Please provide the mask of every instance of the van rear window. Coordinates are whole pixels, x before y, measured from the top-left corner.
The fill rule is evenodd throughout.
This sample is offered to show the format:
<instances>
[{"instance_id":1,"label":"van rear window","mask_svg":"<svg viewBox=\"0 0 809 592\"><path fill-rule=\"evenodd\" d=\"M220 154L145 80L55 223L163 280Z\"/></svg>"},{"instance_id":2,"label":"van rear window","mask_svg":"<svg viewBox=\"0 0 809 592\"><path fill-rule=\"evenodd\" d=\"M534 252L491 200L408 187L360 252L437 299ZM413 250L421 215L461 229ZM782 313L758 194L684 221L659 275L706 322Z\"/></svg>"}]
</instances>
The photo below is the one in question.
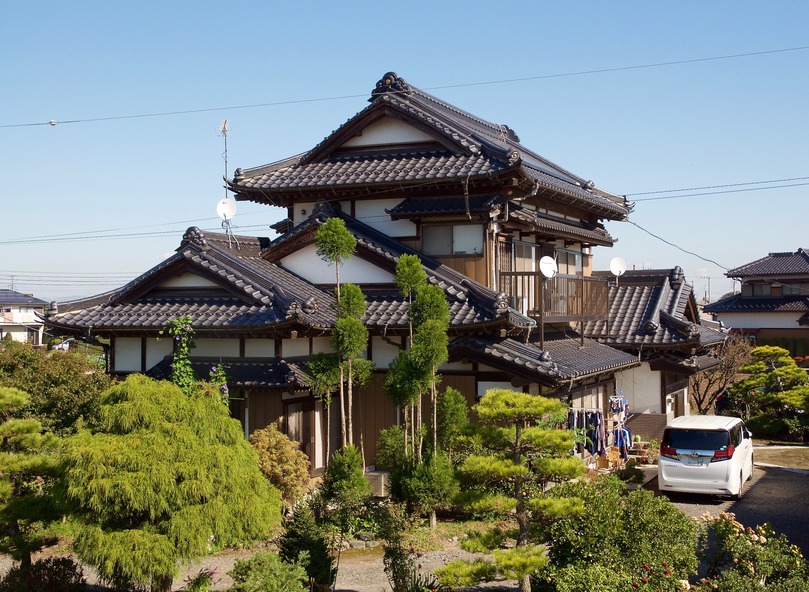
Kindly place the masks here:
<instances>
[{"instance_id":1,"label":"van rear window","mask_svg":"<svg viewBox=\"0 0 809 592\"><path fill-rule=\"evenodd\" d=\"M721 450L726 449L729 443L729 432L722 430L716 431L700 429L668 429L664 431L663 445L676 449L709 450Z\"/></svg>"}]
</instances>

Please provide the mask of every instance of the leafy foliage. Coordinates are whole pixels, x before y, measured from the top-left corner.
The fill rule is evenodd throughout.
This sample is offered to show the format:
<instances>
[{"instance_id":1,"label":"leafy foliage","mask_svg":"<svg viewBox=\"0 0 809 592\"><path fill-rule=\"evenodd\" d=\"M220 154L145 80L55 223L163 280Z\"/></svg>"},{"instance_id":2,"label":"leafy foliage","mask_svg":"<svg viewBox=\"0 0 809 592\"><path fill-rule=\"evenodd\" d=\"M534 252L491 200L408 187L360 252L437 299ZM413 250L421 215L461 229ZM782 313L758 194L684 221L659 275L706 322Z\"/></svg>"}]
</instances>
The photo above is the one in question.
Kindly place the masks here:
<instances>
[{"instance_id":1,"label":"leafy foliage","mask_svg":"<svg viewBox=\"0 0 809 592\"><path fill-rule=\"evenodd\" d=\"M805 590L809 588L794 588L799 581L805 585L809 578L809 569L797 546L791 545L783 535L777 536L768 523L754 528L742 526L732 513L723 513L718 516L704 518L709 533L713 533L714 545L710 547L708 532L704 537L704 553L709 572L708 577L702 580L700 589L743 590L783 590L798 589Z\"/></svg>"},{"instance_id":2,"label":"leafy foliage","mask_svg":"<svg viewBox=\"0 0 809 592\"><path fill-rule=\"evenodd\" d=\"M59 512L52 492L54 479L58 476L58 465L56 455L59 439L51 433L42 433L42 427L36 419L19 419L11 417L13 413L26 405L29 400L29 394L14 388L0 387L0 472L0 521L3 527L0 533L0 551L8 553L21 562L23 568L31 568L31 554L56 542L52 538L42 534L40 525L59 519Z\"/></svg>"},{"instance_id":3,"label":"leafy foliage","mask_svg":"<svg viewBox=\"0 0 809 592\"><path fill-rule=\"evenodd\" d=\"M74 432L78 424L83 423L90 427L96 425L99 417L99 400L101 393L111 385L111 379L83 354L57 351L51 352L34 348L29 344L10 341L0 344L0 386L14 387L29 393L30 397L26 406L14 412L16 417L34 417L40 421L44 429L62 435Z\"/></svg>"},{"instance_id":4,"label":"leafy foliage","mask_svg":"<svg viewBox=\"0 0 809 592\"><path fill-rule=\"evenodd\" d=\"M462 589L472 587L477 585L481 582L493 581L497 575L497 566L491 561L479 559L470 562L459 560L450 562L444 566L436 569L435 573L442 585L446 586L453 589Z\"/></svg>"},{"instance_id":5,"label":"leafy foliage","mask_svg":"<svg viewBox=\"0 0 809 592\"><path fill-rule=\"evenodd\" d=\"M309 460L305 453L300 450L297 443L293 441L285 434L279 431L275 424L271 424L250 434L249 441L258 456L259 469L270 482L274 486L279 490L284 501L292 504L305 494L309 481Z\"/></svg>"},{"instance_id":6,"label":"leafy foliage","mask_svg":"<svg viewBox=\"0 0 809 592\"><path fill-rule=\"evenodd\" d=\"M346 227L344 221L339 218L330 218L318 228L315 239L317 256L326 262L335 266L338 300L340 299L339 267L356 252L356 240Z\"/></svg>"},{"instance_id":7,"label":"leafy foliage","mask_svg":"<svg viewBox=\"0 0 809 592\"><path fill-rule=\"evenodd\" d=\"M330 587L334 580L335 570L324 530L315 520L313 512L306 503L297 506L292 516L284 522L285 530L279 542L279 556L288 563L299 562L305 569L310 586L322 589Z\"/></svg>"},{"instance_id":8,"label":"leafy foliage","mask_svg":"<svg viewBox=\"0 0 809 592\"><path fill-rule=\"evenodd\" d=\"M803 369L798 367L788 351L782 348L770 346L763 346L752 349L751 362L741 368L740 372L748 375L743 379L733 384L728 390L729 411L739 415L746 420L763 416L769 416L769 421L782 420L785 428L790 420L797 420L797 437L802 440L809 426L802 420L809 408L809 374Z\"/></svg>"},{"instance_id":9,"label":"leafy foliage","mask_svg":"<svg viewBox=\"0 0 809 592\"><path fill-rule=\"evenodd\" d=\"M76 539L75 548L82 560L96 567L103 578L118 585L139 584L162 590L171 585L178 559L187 559L226 547L266 538L280 523L280 496L259 471L255 453L243 437L239 422L230 418L215 389L205 383L197 383L189 397L172 383L155 381L134 374L105 393L102 400L102 428L96 433L83 430L69 440L64 460L67 492L73 510L85 524Z\"/></svg>"},{"instance_id":10,"label":"leafy foliage","mask_svg":"<svg viewBox=\"0 0 809 592\"><path fill-rule=\"evenodd\" d=\"M458 484L454 476L452 468L446 456L438 452L436 459L428 455L419 460L406 460L397 466L392 475L392 489L398 499L404 502L413 510L421 512L428 510L444 509L450 506L452 501L458 490Z\"/></svg>"},{"instance_id":11,"label":"leafy foliage","mask_svg":"<svg viewBox=\"0 0 809 592\"><path fill-rule=\"evenodd\" d=\"M457 447L459 438L469 424L468 413L469 409L465 397L456 389L449 387L437 398L437 438L439 448L447 454L450 460Z\"/></svg>"},{"instance_id":12,"label":"leafy foliage","mask_svg":"<svg viewBox=\"0 0 809 592\"><path fill-rule=\"evenodd\" d=\"M275 553L268 551L260 551L247 560L237 560L234 568L229 574L235 582L230 592L306 592L307 588L302 583L308 579L306 573L302 567L296 563L287 563L281 560Z\"/></svg>"},{"instance_id":13,"label":"leafy foliage","mask_svg":"<svg viewBox=\"0 0 809 592\"><path fill-rule=\"evenodd\" d=\"M218 389L223 404L228 405L229 403L229 390L228 383L229 377L227 372L227 368L225 364L220 363L211 367L209 374L208 381Z\"/></svg>"},{"instance_id":14,"label":"leafy foliage","mask_svg":"<svg viewBox=\"0 0 809 592\"><path fill-rule=\"evenodd\" d=\"M174 343L173 355L169 380L182 389L185 394L190 394L197 379L190 361L190 350L196 347L194 342L195 332L192 326L193 318L189 315L183 315L168 322L166 326L160 333L170 335Z\"/></svg>"},{"instance_id":15,"label":"leafy foliage","mask_svg":"<svg viewBox=\"0 0 809 592\"><path fill-rule=\"evenodd\" d=\"M597 578L603 572L592 568L597 565L614 574L617 581L630 582L639 580L646 571L645 567L665 565L670 572L665 579L667 585L659 590L677 590L677 580L686 578L697 569L697 528L693 521L679 511L664 497L656 497L649 491L641 489L626 493L624 485L616 478L612 476L591 481L562 483L551 491L550 495L561 500L578 498L583 510L554 518L546 530L550 564L536 580L535 589L543 591L559 590L555 583L558 574L562 582L570 582L589 577ZM590 574L577 574L580 569Z\"/></svg>"}]
</instances>

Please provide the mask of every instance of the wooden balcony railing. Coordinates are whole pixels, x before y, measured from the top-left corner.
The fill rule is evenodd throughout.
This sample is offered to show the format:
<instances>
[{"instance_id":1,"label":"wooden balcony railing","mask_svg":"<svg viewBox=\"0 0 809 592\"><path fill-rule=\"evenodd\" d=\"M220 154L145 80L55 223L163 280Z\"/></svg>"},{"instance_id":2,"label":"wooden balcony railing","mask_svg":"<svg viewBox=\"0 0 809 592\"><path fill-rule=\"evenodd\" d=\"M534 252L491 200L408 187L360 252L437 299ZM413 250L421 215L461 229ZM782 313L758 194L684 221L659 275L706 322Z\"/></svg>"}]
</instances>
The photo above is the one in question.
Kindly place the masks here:
<instances>
[{"instance_id":1,"label":"wooden balcony railing","mask_svg":"<svg viewBox=\"0 0 809 592\"><path fill-rule=\"evenodd\" d=\"M559 274L549 279L544 277L540 272L500 272L499 290L511 296L512 307L521 313L536 319L542 318L546 322L558 322L604 320L608 318L609 308L609 287L606 279L580 276Z\"/></svg>"}]
</instances>

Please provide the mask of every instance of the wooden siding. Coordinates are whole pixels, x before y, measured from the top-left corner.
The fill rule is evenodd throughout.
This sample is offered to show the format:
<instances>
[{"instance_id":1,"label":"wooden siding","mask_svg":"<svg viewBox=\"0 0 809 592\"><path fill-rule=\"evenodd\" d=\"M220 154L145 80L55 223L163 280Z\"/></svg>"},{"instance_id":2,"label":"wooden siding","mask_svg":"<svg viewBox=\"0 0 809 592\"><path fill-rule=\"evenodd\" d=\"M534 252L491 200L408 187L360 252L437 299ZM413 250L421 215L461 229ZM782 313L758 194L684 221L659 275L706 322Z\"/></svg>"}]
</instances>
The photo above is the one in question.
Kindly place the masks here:
<instances>
[{"instance_id":1,"label":"wooden siding","mask_svg":"<svg viewBox=\"0 0 809 592\"><path fill-rule=\"evenodd\" d=\"M355 445L359 446L360 440L360 430L364 428L363 436L365 451L365 460L367 465L374 465L380 430L396 425L396 409L384 391L385 372L377 372L372 375L369 385L356 393L359 398L355 399L354 414L354 439ZM335 399L332 404L332 409L339 413L339 400Z\"/></svg>"},{"instance_id":2,"label":"wooden siding","mask_svg":"<svg viewBox=\"0 0 809 592\"><path fill-rule=\"evenodd\" d=\"M283 414L283 408L282 395L280 391L266 390L253 390L249 392L247 402L249 410L249 429L251 433L256 430L266 427L271 423L276 423L277 428L282 429L281 419ZM240 421L244 422L243 405L241 411Z\"/></svg>"}]
</instances>

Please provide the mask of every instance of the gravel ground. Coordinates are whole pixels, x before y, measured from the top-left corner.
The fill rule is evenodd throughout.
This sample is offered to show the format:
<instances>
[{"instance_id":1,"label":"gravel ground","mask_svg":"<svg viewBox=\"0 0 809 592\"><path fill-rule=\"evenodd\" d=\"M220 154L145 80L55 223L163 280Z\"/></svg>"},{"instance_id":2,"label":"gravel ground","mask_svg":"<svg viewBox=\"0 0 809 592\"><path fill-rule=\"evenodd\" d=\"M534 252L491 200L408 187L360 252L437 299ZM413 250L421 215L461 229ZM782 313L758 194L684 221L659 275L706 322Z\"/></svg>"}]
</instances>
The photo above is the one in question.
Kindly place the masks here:
<instances>
[{"instance_id":1,"label":"gravel ground","mask_svg":"<svg viewBox=\"0 0 809 592\"><path fill-rule=\"evenodd\" d=\"M383 571L382 552L381 547L373 549L352 549L343 552L340 563L336 591L341 592L390 592L391 588ZM196 575L203 569L216 571L213 590L226 590L233 584L232 579L227 575L233 568L237 560L249 558L253 552L248 550L224 551L191 563L181 569L172 589L178 591L185 587L188 579ZM460 549L456 541L448 541L444 549L423 553L416 560L424 573L428 573L449 562L458 559L470 559L477 556ZM516 581L496 581L481 586L478 590L488 592L497 589L511 592L518 589ZM8 556L0 555L0 573L4 573L11 567L12 561ZM85 567L85 576L89 584L98 584L95 572L90 568ZM107 590L100 586L96 590Z\"/></svg>"}]
</instances>

